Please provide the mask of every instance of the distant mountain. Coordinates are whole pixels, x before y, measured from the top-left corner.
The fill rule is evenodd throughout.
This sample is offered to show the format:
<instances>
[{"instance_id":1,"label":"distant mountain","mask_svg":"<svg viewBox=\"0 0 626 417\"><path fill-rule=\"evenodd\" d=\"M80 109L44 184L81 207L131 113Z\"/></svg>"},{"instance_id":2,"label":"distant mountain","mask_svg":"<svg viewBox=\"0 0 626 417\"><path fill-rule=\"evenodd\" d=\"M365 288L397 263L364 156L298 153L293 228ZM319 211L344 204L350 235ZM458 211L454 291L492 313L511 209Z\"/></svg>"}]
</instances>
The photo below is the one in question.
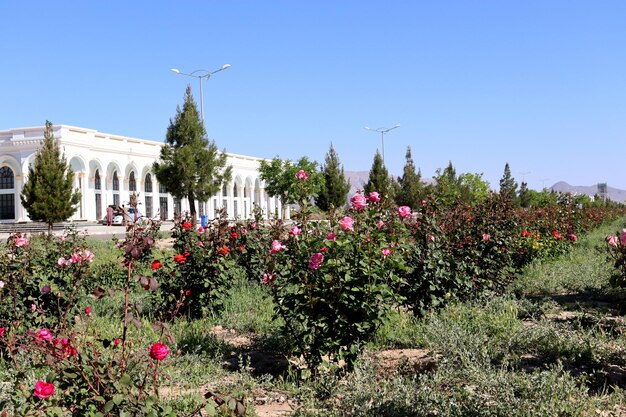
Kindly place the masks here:
<instances>
[{"instance_id":1,"label":"distant mountain","mask_svg":"<svg viewBox=\"0 0 626 417\"><path fill-rule=\"evenodd\" d=\"M584 194L588 195L592 197L598 193L597 185L585 186L573 186L563 181L561 181L554 184L550 189L557 192L568 192L572 194ZM623 190L607 186L607 190L610 200L617 202L626 202L626 190Z\"/></svg>"},{"instance_id":2,"label":"distant mountain","mask_svg":"<svg viewBox=\"0 0 626 417\"><path fill-rule=\"evenodd\" d=\"M348 197L352 196L354 194L359 190L363 189L369 178L369 171L345 171L344 173L346 178L350 181L351 186Z\"/></svg>"}]
</instances>

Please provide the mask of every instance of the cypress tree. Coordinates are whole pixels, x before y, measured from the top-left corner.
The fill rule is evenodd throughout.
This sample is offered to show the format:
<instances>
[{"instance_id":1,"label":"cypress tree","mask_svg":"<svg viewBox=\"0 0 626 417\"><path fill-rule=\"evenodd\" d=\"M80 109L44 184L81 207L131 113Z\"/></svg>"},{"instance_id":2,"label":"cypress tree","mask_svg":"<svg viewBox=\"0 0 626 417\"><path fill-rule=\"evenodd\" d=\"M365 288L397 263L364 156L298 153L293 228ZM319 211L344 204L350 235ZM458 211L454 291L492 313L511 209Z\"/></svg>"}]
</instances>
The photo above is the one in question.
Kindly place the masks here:
<instances>
[{"instance_id":1,"label":"cypress tree","mask_svg":"<svg viewBox=\"0 0 626 417\"><path fill-rule=\"evenodd\" d=\"M516 202L516 194L518 185L515 181L511 174L511 173L508 161L505 165L503 176L500 181L500 195L504 198L512 202Z\"/></svg>"},{"instance_id":2,"label":"cypress tree","mask_svg":"<svg viewBox=\"0 0 626 417\"><path fill-rule=\"evenodd\" d=\"M34 163L29 167L27 180L20 196L22 204L27 211L31 220L45 222L48 226L48 231L50 235L54 223L66 220L76 212L82 194L73 188L73 182L74 172L68 164L64 154L62 154L58 142L54 137L53 126L50 121L46 121L42 145L37 151Z\"/></svg>"},{"instance_id":3,"label":"cypress tree","mask_svg":"<svg viewBox=\"0 0 626 417\"><path fill-rule=\"evenodd\" d=\"M205 201L220 190L224 181L230 180L232 166L226 167L227 157L225 151L219 152L215 143L207 138L205 129L200 119L197 107L192 95L189 84L186 90L182 111L177 105L176 116L170 122L166 133L165 146L161 147L160 160L153 163L153 169L158 181L165 186L168 192L178 199L187 198L190 208L190 214L195 224L196 218L196 212L195 201Z\"/></svg>"},{"instance_id":4,"label":"cypress tree","mask_svg":"<svg viewBox=\"0 0 626 417\"><path fill-rule=\"evenodd\" d=\"M367 194L374 191L379 193L384 200L394 196L391 195L391 181L387 169L384 164L381 154L377 151L374 157L373 163L369 173L368 182L365 184L364 189L365 194Z\"/></svg>"},{"instance_id":5,"label":"cypress tree","mask_svg":"<svg viewBox=\"0 0 626 417\"><path fill-rule=\"evenodd\" d=\"M416 208L420 206L424 187L421 181L421 173L416 171L411 152L411 148L407 146L406 157L406 162L403 171L403 175L398 178L398 189L395 195L395 201L398 206L408 206L412 208Z\"/></svg>"},{"instance_id":6,"label":"cypress tree","mask_svg":"<svg viewBox=\"0 0 626 417\"><path fill-rule=\"evenodd\" d=\"M345 178L344 169L341 165L336 152L331 142L330 148L325 157L325 162L321 169L321 172L325 179L324 184L321 188L315 201L317 206L322 210L326 211L342 207L346 204L348 195L350 188L350 182Z\"/></svg>"}]
</instances>

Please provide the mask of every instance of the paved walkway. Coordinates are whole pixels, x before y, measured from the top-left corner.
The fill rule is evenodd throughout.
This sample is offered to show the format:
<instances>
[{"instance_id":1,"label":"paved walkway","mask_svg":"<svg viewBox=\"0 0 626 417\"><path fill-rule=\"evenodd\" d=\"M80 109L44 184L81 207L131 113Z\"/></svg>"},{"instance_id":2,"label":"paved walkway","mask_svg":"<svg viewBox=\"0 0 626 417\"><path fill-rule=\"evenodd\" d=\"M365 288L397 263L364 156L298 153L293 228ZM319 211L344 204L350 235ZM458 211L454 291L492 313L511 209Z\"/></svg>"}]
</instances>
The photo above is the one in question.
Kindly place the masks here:
<instances>
[{"instance_id":1,"label":"paved walkway","mask_svg":"<svg viewBox=\"0 0 626 417\"><path fill-rule=\"evenodd\" d=\"M125 237L126 228L123 226L109 226L93 223L84 224L76 223L76 229L81 233L85 233L89 236L100 239L108 239L114 236L121 239ZM173 222L163 222L161 226L160 230L166 232L170 232L173 226ZM0 242L5 241L10 235L10 233L0 233ZM54 230L52 234L61 235L65 232L62 230ZM27 233L28 236L31 233Z\"/></svg>"}]
</instances>

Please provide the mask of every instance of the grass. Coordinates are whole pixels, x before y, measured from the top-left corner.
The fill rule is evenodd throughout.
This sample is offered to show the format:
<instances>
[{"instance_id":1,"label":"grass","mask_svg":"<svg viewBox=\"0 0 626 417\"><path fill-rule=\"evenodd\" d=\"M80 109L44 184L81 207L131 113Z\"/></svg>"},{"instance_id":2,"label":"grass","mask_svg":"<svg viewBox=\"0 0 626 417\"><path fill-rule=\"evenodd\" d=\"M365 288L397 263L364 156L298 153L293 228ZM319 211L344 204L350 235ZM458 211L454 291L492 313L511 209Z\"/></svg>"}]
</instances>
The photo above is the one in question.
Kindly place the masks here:
<instances>
[{"instance_id":1,"label":"grass","mask_svg":"<svg viewBox=\"0 0 626 417\"><path fill-rule=\"evenodd\" d=\"M280 391L300 403L293 416L497 416L518 417L541 416L626 416L624 405L626 381L616 370L626 370L626 326L623 319L624 293L609 286L612 267L605 254L605 236L624 226L623 219L582 237L572 251L565 256L531 264L516 278L505 295L489 294L463 302L455 301L418 319L403 309L395 310L380 328L352 372L343 374L329 373L315 381L296 379L294 371L257 377L245 363L259 350L277 357L288 353L291 342L279 334L280 320L274 318L273 300L265 287L243 279L235 281L223 300L222 310L202 320L181 319L172 324L171 330L176 339L175 354L162 363L169 378L163 382L163 396L181 415L195 409L204 401L202 396L207 390L227 396L251 398L262 393ZM397 372L382 370L373 353L391 349L425 349L436 356L436 368L418 373L409 366L400 366ZM108 338L120 337L122 293L96 300L87 300L93 307L93 324ZM142 308L145 319L141 328L131 330L143 350L162 336L150 326L153 315L148 293L138 292L130 295L132 303ZM119 254L110 241L89 240L97 256L93 266L108 276L116 270ZM219 325L237 334L253 336L249 346L235 346L217 336L213 329ZM224 364L225 357L239 356L244 365L235 369ZM0 379L10 378L10 368L0 368ZM245 415L255 415L251 406Z\"/></svg>"}]
</instances>

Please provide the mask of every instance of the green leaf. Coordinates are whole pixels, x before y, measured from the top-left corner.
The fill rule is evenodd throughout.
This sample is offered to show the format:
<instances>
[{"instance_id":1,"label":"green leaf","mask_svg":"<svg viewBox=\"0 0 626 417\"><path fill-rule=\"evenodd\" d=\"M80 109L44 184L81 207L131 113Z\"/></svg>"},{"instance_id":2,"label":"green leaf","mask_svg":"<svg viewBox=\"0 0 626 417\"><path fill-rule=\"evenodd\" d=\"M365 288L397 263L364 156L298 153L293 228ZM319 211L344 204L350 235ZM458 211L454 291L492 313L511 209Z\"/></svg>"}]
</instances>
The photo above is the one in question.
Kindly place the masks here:
<instances>
[{"instance_id":1,"label":"green leaf","mask_svg":"<svg viewBox=\"0 0 626 417\"><path fill-rule=\"evenodd\" d=\"M115 394L113 398L113 402L117 405L119 406L124 400L124 396L121 394Z\"/></svg>"},{"instance_id":2,"label":"green leaf","mask_svg":"<svg viewBox=\"0 0 626 417\"><path fill-rule=\"evenodd\" d=\"M125 374L120 378L120 382L123 386L130 387L132 383L131 377L127 374Z\"/></svg>"},{"instance_id":3,"label":"green leaf","mask_svg":"<svg viewBox=\"0 0 626 417\"><path fill-rule=\"evenodd\" d=\"M103 409L103 410L105 413L109 413L115 406L115 404L113 400L108 400L110 401L107 401Z\"/></svg>"}]
</instances>

